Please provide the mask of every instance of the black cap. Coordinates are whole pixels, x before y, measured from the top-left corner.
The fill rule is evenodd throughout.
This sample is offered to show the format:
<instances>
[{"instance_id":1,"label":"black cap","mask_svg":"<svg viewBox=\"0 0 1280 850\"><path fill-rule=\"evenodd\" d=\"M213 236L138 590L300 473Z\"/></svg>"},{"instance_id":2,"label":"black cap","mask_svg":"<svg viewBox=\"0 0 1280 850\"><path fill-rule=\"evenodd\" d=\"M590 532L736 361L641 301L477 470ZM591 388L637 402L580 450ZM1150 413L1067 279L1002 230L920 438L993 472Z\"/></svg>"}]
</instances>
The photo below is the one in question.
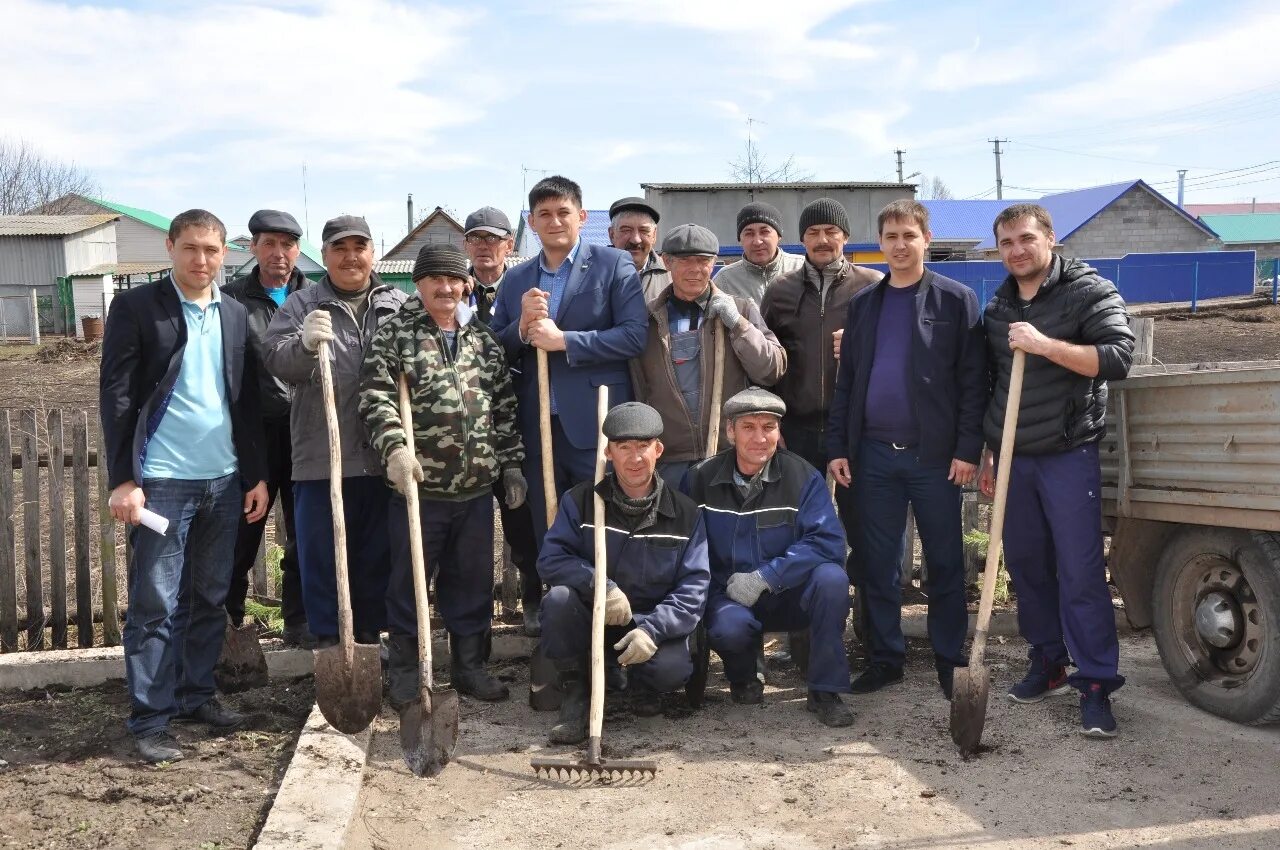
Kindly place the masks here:
<instances>
[{"instance_id":1,"label":"black cap","mask_svg":"<svg viewBox=\"0 0 1280 850\"><path fill-rule=\"evenodd\" d=\"M657 410L646 404L639 402L625 402L610 409L602 425L602 431L607 440L613 441L634 440L646 440L659 438L663 431L663 420Z\"/></svg>"},{"instance_id":2,"label":"black cap","mask_svg":"<svg viewBox=\"0 0 1280 850\"><path fill-rule=\"evenodd\" d=\"M786 406L783 399L771 392L759 387L750 387L735 394L724 403L722 410L722 417L727 420L745 415L758 414L768 414L780 417L784 416L786 412Z\"/></svg>"},{"instance_id":3,"label":"black cap","mask_svg":"<svg viewBox=\"0 0 1280 850\"><path fill-rule=\"evenodd\" d=\"M660 221L660 217L656 209L643 198L633 196L620 199L614 202L609 209L609 216L611 220L617 213L632 211L646 213L651 216L655 224Z\"/></svg>"},{"instance_id":4,"label":"black cap","mask_svg":"<svg viewBox=\"0 0 1280 850\"><path fill-rule=\"evenodd\" d=\"M740 210L737 216L737 233L740 237L743 229L750 224L757 223L762 223L772 227L781 237L783 233L782 222L782 216L779 210L772 205L764 202L754 202L746 205Z\"/></svg>"},{"instance_id":5,"label":"black cap","mask_svg":"<svg viewBox=\"0 0 1280 850\"><path fill-rule=\"evenodd\" d=\"M372 235L367 221L362 217L350 215L342 215L329 220L325 223L322 233L322 241L324 246L328 246L334 242L349 236L360 236L372 241Z\"/></svg>"},{"instance_id":6,"label":"black cap","mask_svg":"<svg viewBox=\"0 0 1280 850\"><path fill-rule=\"evenodd\" d=\"M475 231L481 231L500 236L509 236L514 233L508 218L501 210L491 206L485 206L471 213L467 216L464 227L464 235L468 235Z\"/></svg>"},{"instance_id":7,"label":"black cap","mask_svg":"<svg viewBox=\"0 0 1280 850\"><path fill-rule=\"evenodd\" d=\"M697 256L716 257L719 253L719 242L714 233L705 227L695 224L683 224L674 228L664 237L661 248L661 253L676 256Z\"/></svg>"},{"instance_id":8,"label":"black cap","mask_svg":"<svg viewBox=\"0 0 1280 850\"><path fill-rule=\"evenodd\" d=\"M834 199L825 197L814 200L802 210L799 220L799 228L801 238L809 227L820 225L836 225L848 236L850 232L850 228L846 209L840 202Z\"/></svg>"},{"instance_id":9,"label":"black cap","mask_svg":"<svg viewBox=\"0 0 1280 850\"><path fill-rule=\"evenodd\" d=\"M254 213L249 220L248 227L251 234L255 236L267 232L274 232L286 234L298 239L302 237L302 230L295 218L287 212L267 209L263 209Z\"/></svg>"},{"instance_id":10,"label":"black cap","mask_svg":"<svg viewBox=\"0 0 1280 850\"><path fill-rule=\"evenodd\" d=\"M421 248L416 258L411 277L414 282L430 275L441 275L460 279L466 281L470 279L467 254L452 244L427 244Z\"/></svg>"}]
</instances>

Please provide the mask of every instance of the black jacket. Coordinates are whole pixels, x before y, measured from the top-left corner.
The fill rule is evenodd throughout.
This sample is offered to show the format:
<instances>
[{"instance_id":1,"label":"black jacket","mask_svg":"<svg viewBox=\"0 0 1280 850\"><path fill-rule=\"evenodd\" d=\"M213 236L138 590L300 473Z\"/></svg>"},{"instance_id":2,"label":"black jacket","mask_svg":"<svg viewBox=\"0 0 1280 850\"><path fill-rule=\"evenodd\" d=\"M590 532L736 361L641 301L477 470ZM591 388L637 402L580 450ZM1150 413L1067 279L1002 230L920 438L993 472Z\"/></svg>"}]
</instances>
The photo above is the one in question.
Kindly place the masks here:
<instances>
[{"instance_id":1,"label":"black jacket","mask_svg":"<svg viewBox=\"0 0 1280 850\"><path fill-rule=\"evenodd\" d=\"M1008 342L1008 327L1011 322L1028 321L1047 337L1073 343L1094 345L1099 355L1099 374L1093 378L1080 375L1039 356L1028 354L1016 433L1016 454L1036 455L1058 453L1099 439L1104 435L1108 380L1122 380L1130 369L1135 338L1129 326L1125 305L1115 286L1082 261L1055 257L1048 277L1031 301L1023 305L1019 298L1016 281L1008 277L985 308L984 321L988 342L991 395L984 421L985 442L995 451L1000 447L1013 357Z\"/></svg>"},{"instance_id":2,"label":"black jacket","mask_svg":"<svg viewBox=\"0 0 1280 850\"><path fill-rule=\"evenodd\" d=\"M231 283L222 289L222 294L231 297L245 306L248 314L248 329L249 337L258 365L265 362L265 338L268 326L279 307L266 292L260 281L259 268L255 267L246 277ZM292 389L290 385L274 377L264 367L257 371L263 417L271 418L286 418L289 414L292 397ZM295 268L287 285L286 296L315 284Z\"/></svg>"},{"instance_id":3,"label":"black jacket","mask_svg":"<svg viewBox=\"0 0 1280 850\"><path fill-rule=\"evenodd\" d=\"M100 369L100 407L109 489L131 480L141 484L145 444L155 432L177 380L187 339L186 323L172 277L122 292L112 300L106 321ZM266 479L256 359L253 348L247 344L247 315L244 307L233 299L223 298L220 307L225 382L240 476L246 490Z\"/></svg>"},{"instance_id":4,"label":"black jacket","mask_svg":"<svg viewBox=\"0 0 1280 850\"><path fill-rule=\"evenodd\" d=\"M986 344L978 298L971 288L926 269L915 298L915 325L911 346L913 385L911 395L920 431L919 453L922 463L945 464L954 458L976 464L980 459L983 442L982 421L987 399ZM875 354L877 328L889 275L880 282L857 293L848 304L836 385L828 422L827 447L829 458L846 458L855 465L864 421L867 388Z\"/></svg>"}]
</instances>

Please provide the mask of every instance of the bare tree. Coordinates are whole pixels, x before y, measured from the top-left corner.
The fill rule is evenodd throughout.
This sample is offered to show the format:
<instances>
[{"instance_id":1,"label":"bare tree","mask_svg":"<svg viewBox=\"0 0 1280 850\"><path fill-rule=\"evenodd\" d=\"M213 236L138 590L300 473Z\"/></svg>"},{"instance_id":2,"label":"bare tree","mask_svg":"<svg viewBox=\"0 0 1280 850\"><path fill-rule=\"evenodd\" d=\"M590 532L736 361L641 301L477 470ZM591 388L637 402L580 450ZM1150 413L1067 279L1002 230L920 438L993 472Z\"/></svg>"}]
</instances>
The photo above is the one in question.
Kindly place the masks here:
<instances>
[{"instance_id":1,"label":"bare tree","mask_svg":"<svg viewBox=\"0 0 1280 850\"><path fill-rule=\"evenodd\" d=\"M927 177L922 177L918 191L921 199L933 199L938 200L953 199L954 195L946 183L938 175L931 178Z\"/></svg>"},{"instance_id":2,"label":"bare tree","mask_svg":"<svg viewBox=\"0 0 1280 850\"><path fill-rule=\"evenodd\" d=\"M91 176L73 163L66 163L45 157L24 139L0 138L0 215L22 214L38 210L42 214L61 214L67 211L71 202L65 199L68 194L99 195L98 186Z\"/></svg>"},{"instance_id":3,"label":"bare tree","mask_svg":"<svg viewBox=\"0 0 1280 850\"><path fill-rule=\"evenodd\" d=\"M813 174L801 171L796 165L794 155L789 156L779 165L773 166L768 162L767 158L748 136L743 156L728 163L733 181L751 184L782 182L806 182L813 179Z\"/></svg>"}]
</instances>

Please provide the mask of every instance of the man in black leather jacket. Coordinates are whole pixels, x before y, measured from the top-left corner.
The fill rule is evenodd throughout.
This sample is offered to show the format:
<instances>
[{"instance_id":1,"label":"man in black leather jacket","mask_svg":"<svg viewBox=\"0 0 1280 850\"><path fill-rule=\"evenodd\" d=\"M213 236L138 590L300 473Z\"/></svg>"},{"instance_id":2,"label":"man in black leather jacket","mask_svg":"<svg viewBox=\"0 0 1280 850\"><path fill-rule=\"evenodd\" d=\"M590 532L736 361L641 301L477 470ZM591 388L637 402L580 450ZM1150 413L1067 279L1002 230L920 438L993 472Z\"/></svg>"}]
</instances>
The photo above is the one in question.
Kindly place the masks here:
<instances>
[{"instance_id":1,"label":"man in black leather jacket","mask_svg":"<svg viewBox=\"0 0 1280 850\"><path fill-rule=\"evenodd\" d=\"M1030 669L1008 692L1009 699L1024 704L1076 688L1081 696L1081 733L1093 737L1113 737L1117 731L1108 695L1125 682L1118 672L1118 642L1102 550L1101 491L1098 444L1105 431L1106 381L1124 379L1130 367L1134 342L1125 305L1115 286L1082 261L1055 256L1053 226L1048 212L1036 204L1017 204L1001 212L993 225L1000 256L1010 274L985 309L992 394L983 425L988 448L999 454L1014 349L1026 351L1027 359L1010 478L1003 540L1006 563L1017 593L1019 630L1029 644ZM986 454L979 483L985 493L994 491L991 453ZM1067 666L1074 662L1078 670L1068 676Z\"/></svg>"}]
</instances>

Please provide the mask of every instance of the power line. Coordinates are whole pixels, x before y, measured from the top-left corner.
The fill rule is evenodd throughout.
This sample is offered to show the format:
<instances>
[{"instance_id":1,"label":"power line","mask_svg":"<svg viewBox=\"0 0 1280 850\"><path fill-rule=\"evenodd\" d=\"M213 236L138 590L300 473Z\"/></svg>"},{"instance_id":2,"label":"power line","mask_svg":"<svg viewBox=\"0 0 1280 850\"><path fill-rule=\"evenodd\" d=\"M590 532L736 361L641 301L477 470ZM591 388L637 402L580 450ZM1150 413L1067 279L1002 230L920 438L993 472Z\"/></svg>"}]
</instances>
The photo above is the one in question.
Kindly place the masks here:
<instances>
[{"instance_id":1,"label":"power line","mask_svg":"<svg viewBox=\"0 0 1280 850\"><path fill-rule=\"evenodd\" d=\"M1177 168L1178 164L1159 162L1121 157L1053 147L1035 144L1018 139L1014 139L1010 143L1030 148L1064 154L1093 158L1162 167ZM1197 168L1202 168L1209 170L1217 167L1199 166L1191 166Z\"/></svg>"}]
</instances>

